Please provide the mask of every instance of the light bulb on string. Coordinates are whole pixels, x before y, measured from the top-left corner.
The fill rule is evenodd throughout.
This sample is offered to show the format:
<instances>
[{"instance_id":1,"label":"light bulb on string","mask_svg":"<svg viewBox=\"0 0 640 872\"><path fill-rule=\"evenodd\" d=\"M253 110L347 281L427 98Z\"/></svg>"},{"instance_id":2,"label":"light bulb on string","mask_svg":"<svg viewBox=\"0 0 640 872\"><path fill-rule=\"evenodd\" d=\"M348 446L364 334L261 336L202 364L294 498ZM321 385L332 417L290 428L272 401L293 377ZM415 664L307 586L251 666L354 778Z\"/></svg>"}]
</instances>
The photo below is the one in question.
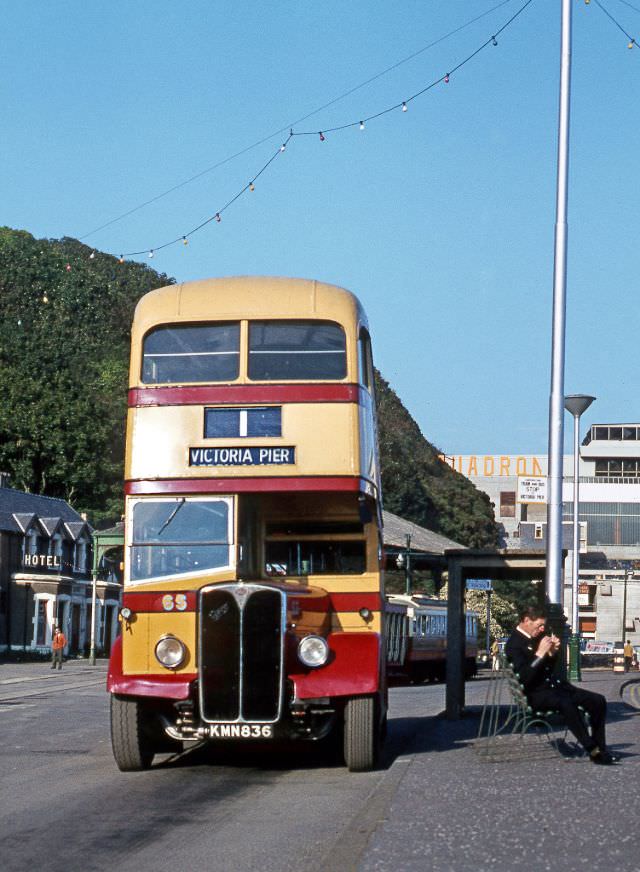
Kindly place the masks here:
<instances>
[{"instance_id":1,"label":"light bulb on string","mask_svg":"<svg viewBox=\"0 0 640 872\"><path fill-rule=\"evenodd\" d=\"M404 102L402 104L402 112L407 112L408 110L407 104L408 103Z\"/></svg>"},{"instance_id":2,"label":"light bulb on string","mask_svg":"<svg viewBox=\"0 0 640 872\"><path fill-rule=\"evenodd\" d=\"M628 44L628 49L633 49L633 48L635 44L635 39L632 38Z\"/></svg>"},{"instance_id":3,"label":"light bulb on string","mask_svg":"<svg viewBox=\"0 0 640 872\"><path fill-rule=\"evenodd\" d=\"M148 254L148 256L150 259L154 257L154 251L155 250L151 249Z\"/></svg>"},{"instance_id":4,"label":"light bulb on string","mask_svg":"<svg viewBox=\"0 0 640 872\"><path fill-rule=\"evenodd\" d=\"M216 222L219 223L221 222L221 218L220 213L216 213L215 218Z\"/></svg>"},{"instance_id":5,"label":"light bulb on string","mask_svg":"<svg viewBox=\"0 0 640 872\"><path fill-rule=\"evenodd\" d=\"M183 236L182 241L184 246L187 246L188 244L188 240L186 236Z\"/></svg>"},{"instance_id":6,"label":"light bulb on string","mask_svg":"<svg viewBox=\"0 0 640 872\"><path fill-rule=\"evenodd\" d=\"M65 267L65 269L67 272L71 271L72 268L70 263L67 263Z\"/></svg>"},{"instance_id":7,"label":"light bulb on string","mask_svg":"<svg viewBox=\"0 0 640 872\"><path fill-rule=\"evenodd\" d=\"M498 43L495 35L493 36L492 37L492 45L497 47Z\"/></svg>"},{"instance_id":8,"label":"light bulb on string","mask_svg":"<svg viewBox=\"0 0 640 872\"><path fill-rule=\"evenodd\" d=\"M249 191L253 192L254 190L255 192L255 185L253 181L249 183Z\"/></svg>"},{"instance_id":9,"label":"light bulb on string","mask_svg":"<svg viewBox=\"0 0 640 872\"><path fill-rule=\"evenodd\" d=\"M280 152L284 152L286 149L286 145L284 142L280 147Z\"/></svg>"},{"instance_id":10,"label":"light bulb on string","mask_svg":"<svg viewBox=\"0 0 640 872\"><path fill-rule=\"evenodd\" d=\"M89 256L89 259L95 259L96 253L94 249Z\"/></svg>"},{"instance_id":11,"label":"light bulb on string","mask_svg":"<svg viewBox=\"0 0 640 872\"><path fill-rule=\"evenodd\" d=\"M365 129L365 125L364 121L361 120L359 123L359 128L360 130L364 130Z\"/></svg>"},{"instance_id":12,"label":"light bulb on string","mask_svg":"<svg viewBox=\"0 0 640 872\"><path fill-rule=\"evenodd\" d=\"M124 263L124 256L121 254L119 258L119 263L122 264Z\"/></svg>"},{"instance_id":13,"label":"light bulb on string","mask_svg":"<svg viewBox=\"0 0 640 872\"><path fill-rule=\"evenodd\" d=\"M320 131L319 134L320 141L324 142L326 138L325 137L322 131Z\"/></svg>"},{"instance_id":14,"label":"light bulb on string","mask_svg":"<svg viewBox=\"0 0 640 872\"><path fill-rule=\"evenodd\" d=\"M443 78L444 83L449 83L450 79L450 76L448 72L444 77L444 80Z\"/></svg>"},{"instance_id":15,"label":"light bulb on string","mask_svg":"<svg viewBox=\"0 0 640 872\"><path fill-rule=\"evenodd\" d=\"M46 294L45 292L42 298L42 302L46 304L50 301L49 300Z\"/></svg>"}]
</instances>

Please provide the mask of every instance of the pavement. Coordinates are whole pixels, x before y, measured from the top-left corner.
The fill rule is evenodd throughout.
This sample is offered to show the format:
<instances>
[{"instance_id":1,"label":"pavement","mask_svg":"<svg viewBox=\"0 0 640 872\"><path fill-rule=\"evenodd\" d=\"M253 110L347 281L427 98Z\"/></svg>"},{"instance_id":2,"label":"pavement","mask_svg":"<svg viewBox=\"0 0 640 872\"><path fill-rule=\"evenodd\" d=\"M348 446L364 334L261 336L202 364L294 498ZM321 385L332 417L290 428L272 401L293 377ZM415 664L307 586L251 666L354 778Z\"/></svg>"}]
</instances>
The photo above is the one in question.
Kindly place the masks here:
<instances>
[{"instance_id":1,"label":"pavement","mask_svg":"<svg viewBox=\"0 0 640 872\"><path fill-rule=\"evenodd\" d=\"M47 693L93 686L97 683L106 683L106 675L109 661L105 658L98 658L95 665L91 665L88 659L69 659L64 662L62 670L52 669L50 661L30 661L18 662L0 659L0 703L41 695Z\"/></svg>"},{"instance_id":2,"label":"pavement","mask_svg":"<svg viewBox=\"0 0 640 872\"><path fill-rule=\"evenodd\" d=\"M637 785L640 774L639 713L620 702L619 687L631 676L602 671L584 672L582 686L603 693L609 700L608 741L624 760L614 767L597 767L582 757L565 757L555 753L500 762L484 762L472 748L488 683L486 673L466 685L468 714L457 722L444 719L445 685L406 686L391 689L390 729L381 768L374 773L350 774L334 763L292 756L288 749L278 756L243 758L242 754L162 762L147 774L123 775L116 770L109 751L107 702L103 690L108 661L70 660L59 673L46 662L0 664L0 708L6 717L3 759L11 798L9 845L22 845L11 869L23 871L46 861L50 832L64 833L66 867L70 870L104 869L117 864L124 872L182 867L279 872L305 867L312 872L406 872L432 870L439 872L511 872L526 864L527 871L580 872L590 869L640 871L640 840L637 822ZM65 800L59 809L40 794L45 779L53 779ZM154 803L159 791L164 800L160 807ZM31 832L28 851L23 838Z\"/></svg>"},{"instance_id":3,"label":"pavement","mask_svg":"<svg viewBox=\"0 0 640 872\"><path fill-rule=\"evenodd\" d=\"M498 763L484 762L472 748L487 683L486 679L467 683L468 717L452 722L436 716L425 723L384 818L377 823L357 868L366 872L397 869L462 872L484 870L511 870L526 865L527 870L561 870L565 872L583 872L587 869L614 869L618 872L637 872L640 868L640 841L637 819L637 785L640 777L639 712L625 706L619 699L619 686L631 676L604 672L584 673L581 686L604 694L609 701L607 739L611 748L623 756L620 765L599 768L584 757L565 757L555 753Z\"/></svg>"}]
</instances>

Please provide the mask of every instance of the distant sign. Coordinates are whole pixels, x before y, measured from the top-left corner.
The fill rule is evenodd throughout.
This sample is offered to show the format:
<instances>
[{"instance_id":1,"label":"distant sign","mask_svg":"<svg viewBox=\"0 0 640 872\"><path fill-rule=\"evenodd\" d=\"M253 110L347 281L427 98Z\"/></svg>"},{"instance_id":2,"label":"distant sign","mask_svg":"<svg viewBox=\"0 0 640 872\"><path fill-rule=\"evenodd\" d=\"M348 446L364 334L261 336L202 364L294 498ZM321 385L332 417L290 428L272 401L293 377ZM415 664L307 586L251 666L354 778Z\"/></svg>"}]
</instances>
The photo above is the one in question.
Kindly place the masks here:
<instances>
[{"instance_id":1,"label":"distant sign","mask_svg":"<svg viewBox=\"0 0 640 872\"><path fill-rule=\"evenodd\" d=\"M589 640L586 643L583 654L612 654L614 650L614 646L613 642L605 642Z\"/></svg>"},{"instance_id":2,"label":"distant sign","mask_svg":"<svg viewBox=\"0 0 640 872\"><path fill-rule=\"evenodd\" d=\"M517 499L519 503L526 503L545 504L547 501L547 477L518 477L518 495Z\"/></svg>"},{"instance_id":3,"label":"distant sign","mask_svg":"<svg viewBox=\"0 0 640 872\"><path fill-rule=\"evenodd\" d=\"M466 579L466 586L467 590L481 590L488 591L492 590L492 583L491 579Z\"/></svg>"}]
</instances>

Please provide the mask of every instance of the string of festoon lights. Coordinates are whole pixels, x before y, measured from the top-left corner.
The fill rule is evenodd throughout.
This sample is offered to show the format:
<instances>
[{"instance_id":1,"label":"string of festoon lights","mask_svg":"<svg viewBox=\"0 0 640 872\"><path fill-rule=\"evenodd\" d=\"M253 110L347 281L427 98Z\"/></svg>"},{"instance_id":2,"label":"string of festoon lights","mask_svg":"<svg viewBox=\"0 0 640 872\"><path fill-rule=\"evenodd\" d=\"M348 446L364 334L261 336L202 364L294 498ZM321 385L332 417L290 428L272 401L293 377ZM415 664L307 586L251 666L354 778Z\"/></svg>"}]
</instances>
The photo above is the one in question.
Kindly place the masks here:
<instances>
[{"instance_id":1,"label":"string of festoon lights","mask_svg":"<svg viewBox=\"0 0 640 872\"><path fill-rule=\"evenodd\" d=\"M291 128L288 135L277 149L260 169L238 190L236 194L208 217L194 227L161 244L122 253L118 259L121 264L127 259L146 255L151 260L159 252L167 248L180 244L188 246L190 239L200 230L212 223L221 223L223 214L245 194L254 192L258 180L287 149L292 140L297 137L317 137L320 142L326 142L327 136L355 129L364 131L368 123L376 121L395 112L406 113L413 102L438 86L449 84L453 75L479 55L484 49L498 46L498 38L525 10L534 0L527 0L503 25L497 29L472 52L461 61L414 93L375 113L359 117L339 125L313 130L297 130ZM637 46L637 41L604 6L600 0L593 1L627 38L627 45L630 50ZM97 253L94 248L89 255L89 259L93 260ZM66 270L71 272L72 264L66 263ZM592 0L584 0L585 5L590 5ZM620 0L630 6L625 0Z\"/></svg>"},{"instance_id":2,"label":"string of festoon lights","mask_svg":"<svg viewBox=\"0 0 640 872\"><path fill-rule=\"evenodd\" d=\"M258 179L273 165L277 158L283 156L292 140L297 137L316 137L321 142L325 142L328 136L356 128L363 131L367 124L395 112L406 113L413 102L437 86L449 84L453 75L475 58L484 50L498 45L498 38L525 10L534 0L528 0L501 26L497 29L472 52L435 79L414 93L379 111L369 115L365 115L341 125L315 130L296 130L292 128L279 146L258 171L254 173L230 199L197 225L177 235L168 241L136 250L123 252L118 259L120 263L125 263L126 259L145 256L152 260L160 251L176 245L188 246L191 238L199 231L213 223L221 223L225 212L244 195L255 191ZM98 253L96 249L92 249L88 256L90 260L95 259ZM71 272L72 264L66 263L66 270Z\"/></svg>"},{"instance_id":3,"label":"string of festoon lights","mask_svg":"<svg viewBox=\"0 0 640 872\"><path fill-rule=\"evenodd\" d=\"M637 39L628 32L620 23L604 6L599 0L593 0L594 4L600 8L601 10L624 35L628 39L627 48L632 49L638 45ZM622 0L628 6L636 11L640 11L630 4ZM591 0L584 0L586 5L590 5Z\"/></svg>"}]
</instances>

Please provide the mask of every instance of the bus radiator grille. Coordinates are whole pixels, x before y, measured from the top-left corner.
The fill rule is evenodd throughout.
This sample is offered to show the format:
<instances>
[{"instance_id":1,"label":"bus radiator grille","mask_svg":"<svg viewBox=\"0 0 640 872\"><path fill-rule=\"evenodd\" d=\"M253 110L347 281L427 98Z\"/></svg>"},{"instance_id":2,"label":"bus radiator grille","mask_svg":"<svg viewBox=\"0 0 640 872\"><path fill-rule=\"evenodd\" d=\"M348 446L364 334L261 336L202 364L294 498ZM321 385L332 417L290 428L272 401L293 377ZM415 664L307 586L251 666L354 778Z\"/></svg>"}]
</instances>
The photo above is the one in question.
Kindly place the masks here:
<instances>
[{"instance_id":1,"label":"bus radiator grille","mask_svg":"<svg viewBox=\"0 0 640 872\"><path fill-rule=\"evenodd\" d=\"M200 612L200 704L203 720L210 722L274 722L279 719L282 695L284 624L284 596L280 591L255 585L234 585L208 588L201 593Z\"/></svg>"}]
</instances>

